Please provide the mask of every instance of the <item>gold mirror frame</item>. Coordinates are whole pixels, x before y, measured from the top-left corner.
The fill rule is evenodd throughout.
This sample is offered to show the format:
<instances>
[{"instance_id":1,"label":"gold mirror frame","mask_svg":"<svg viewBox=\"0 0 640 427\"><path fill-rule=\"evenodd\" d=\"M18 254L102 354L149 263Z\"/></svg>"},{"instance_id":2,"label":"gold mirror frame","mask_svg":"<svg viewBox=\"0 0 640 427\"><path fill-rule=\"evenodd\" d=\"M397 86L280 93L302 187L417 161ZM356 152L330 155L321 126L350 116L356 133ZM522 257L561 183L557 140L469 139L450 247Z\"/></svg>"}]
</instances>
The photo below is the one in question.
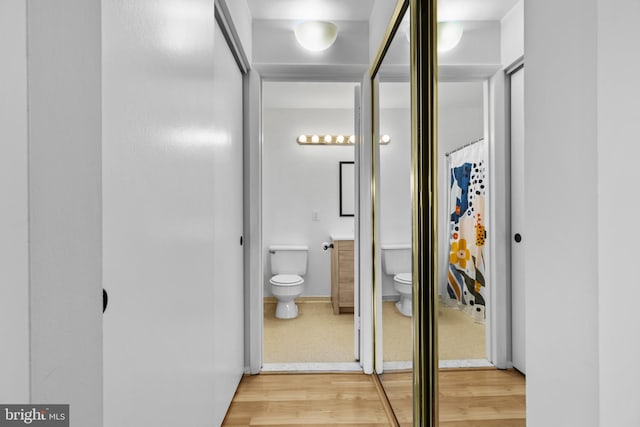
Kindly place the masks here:
<instances>
[{"instance_id":1,"label":"gold mirror frame","mask_svg":"<svg viewBox=\"0 0 640 427\"><path fill-rule=\"evenodd\" d=\"M394 12L374 61L369 72L372 97L372 130L371 147L375 148L379 131L378 100L376 77L385 55L407 9L410 8L411 142L412 164L411 176L412 198L412 220L413 344L413 426L437 427L438 421L437 276L437 87L437 0L398 0ZM376 253L379 248L378 219L376 204L376 172L379 160L376 149L372 149L372 176L373 272L373 283L377 281L376 274L378 270ZM374 367L382 355L377 354L375 340L378 317L377 308L378 291L374 285L373 294L374 332Z\"/></svg>"}]
</instances>

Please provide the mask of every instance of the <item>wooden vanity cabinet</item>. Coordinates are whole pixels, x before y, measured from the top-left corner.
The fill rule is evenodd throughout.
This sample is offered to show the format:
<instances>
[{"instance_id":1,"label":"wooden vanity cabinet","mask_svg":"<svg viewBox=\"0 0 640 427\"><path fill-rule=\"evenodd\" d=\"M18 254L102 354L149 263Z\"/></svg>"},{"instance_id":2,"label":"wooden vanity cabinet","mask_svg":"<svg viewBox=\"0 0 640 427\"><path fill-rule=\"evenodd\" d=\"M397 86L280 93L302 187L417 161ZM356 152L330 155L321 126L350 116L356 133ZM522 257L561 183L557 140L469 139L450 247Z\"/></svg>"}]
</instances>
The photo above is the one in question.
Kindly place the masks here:
<instances>
[{"instance_id":1,"label":"wooden vanity cabinet","mask_svg":"<svg viewBox=\"0 0 640 427\"><path fill-rule=\"evenodd\" d=\"M331 266L331 298L334 314L345 313L353 313L354 309L354 240L334 240L333 244Z\"/></svg>"}]
</instances>

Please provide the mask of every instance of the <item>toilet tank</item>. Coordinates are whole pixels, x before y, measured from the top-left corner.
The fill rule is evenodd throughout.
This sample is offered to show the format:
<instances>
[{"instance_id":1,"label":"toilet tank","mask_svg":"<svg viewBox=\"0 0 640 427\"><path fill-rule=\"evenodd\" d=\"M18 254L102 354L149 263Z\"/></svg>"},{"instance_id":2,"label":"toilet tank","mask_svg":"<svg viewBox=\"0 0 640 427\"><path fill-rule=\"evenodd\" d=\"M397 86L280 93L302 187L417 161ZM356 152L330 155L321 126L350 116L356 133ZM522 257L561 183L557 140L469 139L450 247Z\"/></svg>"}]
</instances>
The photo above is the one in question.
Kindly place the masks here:
<instances>
[{"instance_id":1,"label":"toilet tank","mask_svg":"<svg viewBox=\"0 0 640 427\"><path fill-rule=\"evenodd\" d=\"M394 245L381 245L382 267L384 272L389 275L395 275L401 273L411 273L412 269L411 261L412 253L412 248L410 244L396 244Z\"/></svg>"},{"instance_id":2,"label":"toilet tank","mask_svg":"<svg viewBox=\"0 0 640 427\"><path fill-rule=\"evenodd\" d=\"M271 273L272 275L281 274L290 274L305 275L307 270L308 246L282 245L273 245L268 248L270 256Z\"/></svg>"}]
</instances>

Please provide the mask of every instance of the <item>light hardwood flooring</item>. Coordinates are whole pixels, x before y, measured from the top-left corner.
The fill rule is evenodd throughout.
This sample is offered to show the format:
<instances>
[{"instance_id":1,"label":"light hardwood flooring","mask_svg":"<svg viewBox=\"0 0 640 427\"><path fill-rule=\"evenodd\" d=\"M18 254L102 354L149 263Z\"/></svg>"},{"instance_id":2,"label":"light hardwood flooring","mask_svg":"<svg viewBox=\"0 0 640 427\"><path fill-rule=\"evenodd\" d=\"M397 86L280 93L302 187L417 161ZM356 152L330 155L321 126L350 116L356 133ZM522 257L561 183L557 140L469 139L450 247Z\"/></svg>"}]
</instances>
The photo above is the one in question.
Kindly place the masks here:
<instances>
[{"instance_id":1,"label":"light hardwood flooring","mask_svg":"<svg viewBox=\"0 0 640 427\"><path fill-rule=\"evenodd\" d=\"M224 426L334 426L388 426L394 424L385 410L383 397L376 387L374 378L368 375L352 373L335 374L265 374L243 378L225 419ZM502 371L494 369L474 370L440 370L439 387L440 427L525 427L525 377L515 371ZM411 425L411 373L393 373L384 375L382 379L386 391L400 425Z\"/></svg>"},{"instance_id":2,"label":"light hardwood flooring","mask_svg":"<svg viewBox=\"0 0 640 427\"><path fill-rule=\"evenodd\" d=\"M340 374L265 374L244 377L233 400L224 422L223 426L327 426L331 425L352 426L389 426L388 417L381 402L381 396L377 390L372 377L364 374L344 373Z\"/></svg>"}]
</instances>

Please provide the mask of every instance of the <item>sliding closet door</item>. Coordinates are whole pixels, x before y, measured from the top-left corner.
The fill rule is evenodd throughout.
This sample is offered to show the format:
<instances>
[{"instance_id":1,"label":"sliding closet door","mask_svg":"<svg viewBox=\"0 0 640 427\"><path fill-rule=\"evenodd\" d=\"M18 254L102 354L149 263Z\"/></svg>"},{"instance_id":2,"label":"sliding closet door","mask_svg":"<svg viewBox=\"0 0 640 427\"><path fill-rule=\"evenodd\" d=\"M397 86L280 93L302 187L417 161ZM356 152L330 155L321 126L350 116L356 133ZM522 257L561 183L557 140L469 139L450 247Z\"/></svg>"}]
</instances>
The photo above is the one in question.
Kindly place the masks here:
<instances>
[{"instance_id":1,"label":"sliding closet door","mask_svg":"<svg viewBox=\"0 0 640 427\"><path fill-rule=\"evenodd\" d=\"M242 373L243 359L243 280L241 236L242 230L242 78L214 19L214 2L203 0L179 2L172 0L110 0L103 3L103 176L104 286L110 298L104 317L104 427L219 426Z\"/></svg>"},{"instance_id":2,"label":"sliding closet door","mask_svg":"<svg viewBox=\"0 0 640 427\"><path fill-rule=\"evenodd\" d=\"M526 372L525 345L525 242L527 236L523 235L524 221L524 203L525 199L524 186L524 67L511 75L511 147L512 227L512 358L514 367L524 373Z\"/></svg>"},{"instance_id":3,"label":"sliding closet door","mask_svg":"<svg viewBox=\"0 0 640 427\"><path fill-rule=\"evenodd\" d=\"M216 22L214 73L214 131L212 136L214 160L213 169L214 233L213 237L214 295L213 316L214 370L214 419L221 423L243 373L244 355L243 248L243 191L243 178L242 147L243 136L242 75L219 27Z\"/></svg>"}]
</instances>

